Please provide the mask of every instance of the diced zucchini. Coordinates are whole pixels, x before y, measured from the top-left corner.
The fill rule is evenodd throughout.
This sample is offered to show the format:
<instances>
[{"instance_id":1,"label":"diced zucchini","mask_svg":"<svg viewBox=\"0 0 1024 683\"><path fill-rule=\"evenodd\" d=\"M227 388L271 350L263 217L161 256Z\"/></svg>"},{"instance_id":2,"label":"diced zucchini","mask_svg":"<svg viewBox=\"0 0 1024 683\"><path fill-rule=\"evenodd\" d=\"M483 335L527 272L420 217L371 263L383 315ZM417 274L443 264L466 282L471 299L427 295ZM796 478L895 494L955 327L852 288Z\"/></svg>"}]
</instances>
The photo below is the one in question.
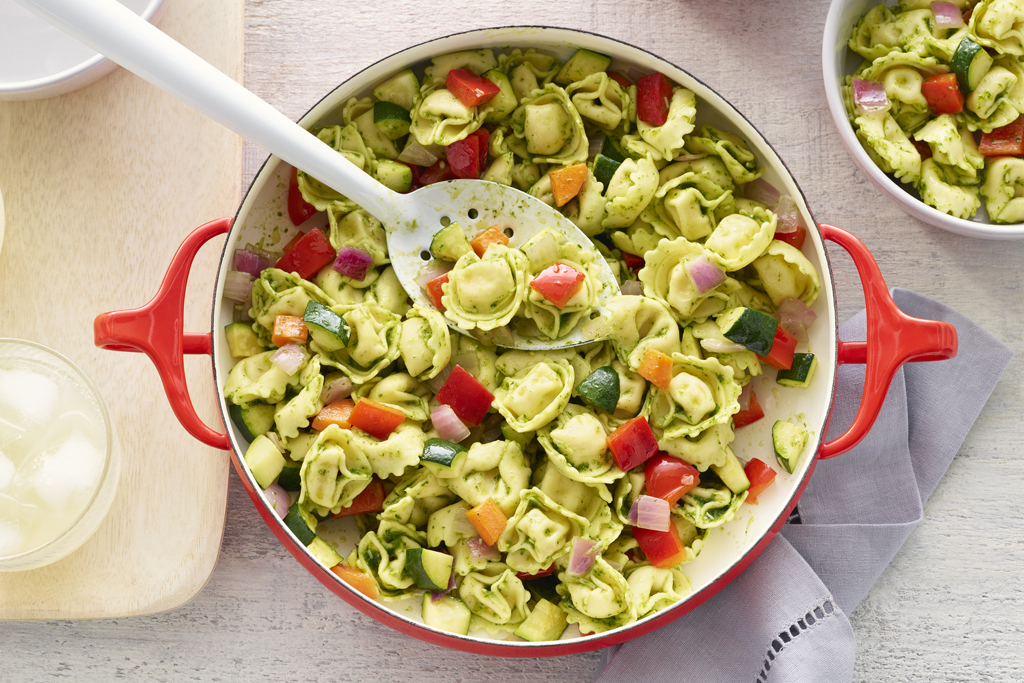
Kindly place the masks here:
<instances>
[{"instance_id":1,"label":"diced zucchini","mask_svg":"<svg viewBox=\"0 0 1024 683\"><path fill-rule=\"evenodd\" d=\"M767 356L772 348L778 324L776 319L758 310L742 307L738 307L723 312L717 319L718 324L724 336L729 340L742 345L760 356Z\"/></svg>"},{"instance_id":2,"label":"diced zucchini","mask_svg":"<svg viewBox=\"0 0 1024 683\"><path fill-rule=\"evenodd\" d=\"M313 556L327 567L330 568L340 563L343 559L337 551L321 537L315 536L311 542L306 546Z\"/></svg>"},{"instance_id":3,"label":"diced zucchini","mask_svg":"<svg viewBox=\"0 0 1024 683\"><path fill-rule=\"evenodd\" d=\"M301 488L301 479L300 475L301 469L301 464L293 462L286 462L279 475L276 483L286 491L299 491Z\"/></svg>"},{"instance_id":4,"label":"diced zucchini","mask_svg":"<svg viewBox=\"0 0 1024 683\"><path fill-rule=\"evenodd\" d=\"M626 157L614 139L610 135L606 135L600 153L612 160L620 163L625 161Z\"/></svg>"},{"instance_id":5,"label":"diced zucchini","mask_svg":"<svg viewBox=\"0 0 1024 683\"><path fill-rule=\"evenodd\" d=\"M304 546L308 546L316 537L315 530L317 525L317 521L315 517L309 510L304 507L300 506L296 499L289 509L283 521L289 529Z\"/></svg>"},{"instance_id":6,"label":"diced zucchini","mask_svg":"<svg viewBox=\"0 0 1024 683\"><path fill-rule=\"evenodd\" d=\"M555 78L555 82L564 86L581 80L595 73L606 71L612 60L608 56L585 49L578 49L563 66Z\"/></svg>"},{"instance_id":7,"label":"diced zucchini","mask_svg":"<svg viewBox=\"0 0 1024 683\"><path fill-rule=\"evenodd\" d=\"M787 472L791 473L795 470L801 455L806 447L809 436L809 432L803 428L791 422L783 420L778 420L773 424L772 431L773 446L778 462Z\"/></svg>"},{"instance_id":8,"label":"diced zucchini","mask_svg":"<svg viewBox=\"0 0 1024 683\"><path fill-rule=\"evenodd\" d=\"M545 599L540 599L533 610L514 632L513 634L530 642L553 641L559 638L567 626L566 614L561 608Z\"/></svg>"},{"instance_id":9,"label":"diced zucchini","mask_svg":"<svg viewBox=\"0 0 1024 683\"><path fill-rule=\"evenodd\" d=\"M412 69L405 69L380 84L374 88L373 94L377 99L395 104L407 110L412 110L415 99L419 91L420 84Z\"/></svg>"},{"instance_id":10,"label":"diced zucchini","mask_svg":"<svg viewBox=\"0 0 1024 683\"><path fill-rule=\"evenodd\" d=\"M225 334L229 351L232 357L237 358L245 358L262 352L265 350L260 344L257 336L250 325L241 322L228 324L225 328Z\"/></svg>"},{"instance_id":11,"label":"diced zucchini","mask_svg":"<svg viewBox=\"0 0 1024 683\"><path fill-rule=\"evenodd\" d=\"M428 549L418 548L411 548L406 551L404 571L407 577L412 578L417 587L429 591L439 591L447 588L452 574L454 559L451 555Z\"/></svg>"},{"instance_id":12,"label":"diced zucchini","mask_svg":"<svg viewBox=\"0 0 1024 683\"><path fill-rule=\"evenodd\" d=\"M424 593L422 605L422 616L424 624L450 633L464 635L468 634L472 615L468 607L458 598L450 594L442 597L435 602L431 593Z\"/></svg>"},{"instance_id":13,"label":"diced zucchini","mask_svg":"<svg viewBox=\"0 0 1024 683\"><path fill-rule=\"evenodd\" d=\"M956 75L960 89L965 96L973 92L993 64L993 59L984 48L966 35L958 45L951 59L950 65Z\"/></svg>"},{"instance_id":14,"label":"diced zucchini","mask_svg":"<svg viewBox=\"0 0 1024 683\"><path fill-rule=\"evenodd\" d=\"M385 101L377 101L373 107L373 122L387 138L393 141L407 134L411 125L411 118L409 110L399 105Z\"/></svg>"},{"instance_id":15,"label":"diced zucchini","mask_svg":"<svg viewBox=\"0 0 1024 683\"><path fill-rule=\"evenodd\" d=\"M379 159L374 172L374 177L382 184L396 192L402 193L407 192L411 189L413 180L413 173L410 167L402 163L385 159Z\"/></svg>"},{"instance_id":16,"label":"diced zucchini","mask_svg":"<svg viewBox=\"0 0 1024 683\"><path fill-rule=\"evenodd\" d=\"M523 581L524 586L530 593L533 598L539 601L545 600L555 603L561 599L557 592L556 588L560 582L556 573L552 573L544 576Z\"/></svg>"},{"instance_id":17,"label":"diced zucchini","mask_svg":"<svg viewBox=\"0 0 1024 683\"><path fill-rule=\"evenodd\" d=\"M275 406L258 402L241 406L231 405L229 412L232 420L239 428L244 439L249 442L253 442L256 436L266 433L274 427L274 418Z\"/></svg>"},{"instance_id":18,"label":"diced zucchini","mask_svg":"<svg viewBox=\"0 0 1024 683\"><path fill-rule=\"evenodd\" d=\"M504 439L507 441L515 441L525 450L526 447L535 436L535 432L527 432L521 433L517 431L510 425L503 420L500 427Z\"/></svg>"},{"instance_id":19,"label":"diced zucchini","mask_svg":"<svg viewBox=\"0 0 1024 683\"><path fill-rule=\"evenodd\" d=\"M245 454L245 461L252 472L254 477L261 488L266 489L277 478L285 464L284 456L273 442L261 433L251 443Z\"/></svg>"},{"instance_id":20,"label":"diced zucchini","mask_svg":"<svg viewBox=\"0 0 1024 683\"><path fill-rule=\"evenodd\" d=\"M609 183L622 162L614 160L600 152L595 158L593 168L593 173L597 181L602 183L604 190L607 190Z\"/></svg>"},{"instance_id":21,"label":"diced zucchini","mask_svg":"<svg viewBox=\"0 0 1024 683\"><path fill-rule=\"evenodd\" d=\"M500 70L493 69L484 73L483 77L498 86L500 91L491 101L486 104L484 123L497 123L511 114L519 104L508 76Z\"/></svg>"},{"instance_id":22,"label":"diced zucchini","mask_svg":"<svg viewBox=\"0 0 1024 683\"><path fill-rule=\"evenodd\" d=\"M303 321L306 325L311 338L323 352L337 351L346 347L349 340L349 327L347 322L339 315L326 306L314 301L308 301L303 316Z\"/></svg>"},{"instance_id":23,"label":"diced zucchini","mask_svg":"<svg viewBox=\"0 0 1024 683\"><path fill-rule=\"evenodd\" d=\"M744 471L743 466L731 448L726 447L726 460L724 464L720 465L712 465L711 468L728 488L735 494L741 493L750 488L750 482Z\"/></svg>"},{"instance_id":24,"label":"diced zucchini","mask_svg":"<svg viewBox=\"0 0 1024 683\"><path fill-rule=\"evenodd\" d=\"M430 253L437 259L448 261L456 261L465 254L473 251L470 241L458 222L453 222L439 230L433 237L430 246Z\"/></svg>"},{"instance_id":25,"label":"diced zucchini","mask_svg":"<svg viewBox=\"0 0 1024 683\"><path fill-rule=\"evenodd\" d=\"M367 145L374 153L378 159L387 159L394 160L399 156L399 150L393 141L385 135L383 131L374 123L374 110L370 109L355 119L354 124Z\"/></svg>"},{"instance_id":26,"label":"diced zucchini","mask_svg":"<svg viewBox=\"0 0 1024 683\"><path fill-rule=\"evenodd\" d=\"M609 413L614 412L620 396L620 382L618 373L610 366L605 366L596 369L592 372L577 386L577 392L585 401Z\"/></svg>"},{"instance_id":27,"label":"diced zucchini","mask_svg":"<svg viewBox=\"0 0 1024 683\"><path fill-rule=\"evenodd\" d=\"M431 463L445 467L450 467L456 456L460 453L467 450L456 443L446 440L438 438L431 438L426 441L421 459L425 463Z\"/></svg>"},{"instance_id":28,"label":"diced zucchini","mask_svg":"<svg viewBox=\"0 0 1024 683\"><path fill-rule=\"evenodd\" d=\"M776 381L780 385L790 387L806 388L809 384L812 378L818 362L814 354L810 353L795 353L792 365L789 370L779 370Z\"/></svg>"}]
</instances>

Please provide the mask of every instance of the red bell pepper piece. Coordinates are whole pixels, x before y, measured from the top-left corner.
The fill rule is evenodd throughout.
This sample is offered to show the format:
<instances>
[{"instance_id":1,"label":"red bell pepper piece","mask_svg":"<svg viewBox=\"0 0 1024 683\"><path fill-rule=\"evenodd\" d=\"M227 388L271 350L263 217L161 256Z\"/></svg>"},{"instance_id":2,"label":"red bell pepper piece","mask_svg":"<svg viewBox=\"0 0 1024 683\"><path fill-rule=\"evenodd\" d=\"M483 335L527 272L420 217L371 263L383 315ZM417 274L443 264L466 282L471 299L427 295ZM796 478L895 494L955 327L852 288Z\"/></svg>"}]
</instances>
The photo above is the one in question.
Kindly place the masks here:
<instances>
[{"instance_id":1,"label":"red bell pepper piece","mask_svg":"<svg viewBox=\"0 0 1024 683\"><path fill-rule=\"evenodd\" d=\"M448 162L442 159L437 161L435 164L422 171L419 179L421 186L426 186L434 183L453 179L455 177Z\"/></svg>"},{"instance_id":2,"label":"red bell pepper piece","mask_svg":"<svg viewBox=\"0 0 1024 683\"><path fill-rule=\"evenodd\" d=\"M412 183L410 188L410 192L422 186L421 181L421 174L425 168L414 164L401 161L397 162L405 165L411 169L413 178L412 179Z\"/></svg>"},{"instance_id":3,"label":"red bell pepper piece","mask_svg":"<svg viewBox=\"0 0 1024 683\"><path fill-rule=\"evenodd\" d=\"M674 523L670 523L668 531L658 531L636 527L632 528L633 534L645 556L655 566L661 568L667 568L675 566L684 560L686 556L686 548L679 535L677 527Z\"/></svg>"},{"instance_id":4,"label":"red bell pepper piece","mask_svg":"<svg viewBox=\"0 0 1024 683\"><path fill-rule=\"evenodd\" d=\"M368 433L380 440L388 438L405 418L404 414L396 408L364 398L357 401L348 420L351 426Z\"/></svg>"},{"instance_id":5,"label":"red bell pepper piece","mask_svg":"<svg viewBox=\"0 0 1024 683\"><path fill-rule=\"evenodd\" d=\"M1019 156L1024 155L1024 117L1019 116L1016 120L1006 125L995 129L989 133L983 133L979 145L979 150L982 155L987 157L994 156Z\"/></svg>"},{"instance_id":6,"label":"red bell pepper piece","mask_svg":"<svg viewBox=\"0 0 1024 683\"><path fill-rule=\"evenodd\" d=\"M807 233L807 228L802 225L798 225L797 229L794 231L786 233L775 233L774 239L789 244L797 249L801 249L805 240Z\"/></svg>"},{"instance_id":7,"label":"red bell pepper piece","mask_svg":"<svg viewBox=\"0 0 1024 683\"><path fill-rule=\"evenodd\" d=\"M293 167L290 178L288 193L288 210L289 216L294 225L298 226L314 215L317 211L315 207L304 200L298 186L297 177L297 169Z\"/></svg>"},{"instance_id":8,"label":"red bell pepper piece","mask_svg":"<svg viewBox=\"0 0 1024 683\"><path fill-rule=\"evenodd\" d=\"M931 76L923 81L921 88L922 92L930 108L937 114L958 113L963 110L964 98L958 84L957 78L954 73L948 73Z\"/></svg>"},{"instance_id":9,"label":"red bell pepper piece","mask_svg":"<svg viewBox=\"0 0 1024 683\"><path fill-rule=\"evenodd\" d=\"M485 168L488 151L488 139L489 135L486 129L480 128L461 140L456 141L446 147L446 156L453 175L457 178L477 179Z\"/></svg>"},{"instance_id":10,"label":"red bell pepper piece","mask_svg":"<svg viewBox=\"0 0 1024 683\"><path fill-rule=\"evenodd\" d=\"M619 71L611 70L607 71L608 76L624 89L627 89L634 84L626 75Z\"/></svg>"},{"instance_id":11,"label":"red bell pepper piece","mask_svg":"<svg viewBox=\"0 0 1024 683\"><path fill-rule=\"evenodd\" d=\"M926 142L922 141L914 141L913 143L919 154L922 160L924 160L932 157L932 153L930 145Z\"/></svg>"},{"instance_id":12,"label":"red bell pepper piece","mask_svg":"<svg viewBox=\"0 0 1024 683\"><path fill-rule=\"evenodd\" d=\"M525 581L539 578L553 574L556 568L553 562L548 568L532 574L529 574L521 572L517 572L516 577Z\"/></svg>"},{"instance_id":13,"label":"red bell pepper piece","mask_svg":"<svg viewBox=\"0 0 1024 683\"><path fill-rule=\"evenodd\" d=\"M757 497L776 479L776 473L774 469L759 459L753 458L745 466L744 471L750 483L745 502L757 504Z\"/></svg>"},{"instance_id":14,"label":"red bell pepper piece","mask_svg":"<svg viewBox=\"0 0 1024 683\"><path fill-rule=\"evenodd\" d=\"M470 426L475 426L480 424L494 400L493 394L470 374L460 366L456 365L446 381L436 395L437 400L441 403L449 405L462 422Z\"/></svg>"},{"instance_id":15,"label":"red bell pepper piece","mask_svg":"<svg viewBox=\"0 0 1024 683\"><path fill-rule=\"evenodd\" d=\"M645 261L642 257L626 252L621 252L623 260L630 271L635 274L645 266Z\"/></svg>"},{"instance_id":16,"label":"red bell pepper piece","mask_svg":"<svg viewBox=\"0 0 1024 683\"><path fill-rule=\"evenodd\" d=\"M560 263L554 263L546 268L530 282L530 286L560 310L564 308L568 302L581 288L585 279L584 273L570 266Z\"/></svg>"},{"instance_id":17,"label":"red bell pepper piece","mask_svg":"<svg viewBox=\"0 0 1024 683\"><path fill-rule=\"evenodd\" d=\"M374 514L383 511L383 503L386 497L382 482L378 479L375 476L363 491L354 498L350 506L344 507L337 513L332 513L332 517L336 518L361 514Z\"/></svg>"},{"instance_id":18,"label":"red bell pepper piece","mask_svg":"<svg viewBox=\"0 0 1024 683\"><path fill-rule=\"evenodd\" d=\"M446 79L446 88L467 107L472 107L487 103L499 94L500 90L498 86L487 79L474 73L468 69L450 69Z\"/></svg>"},{"instance_id":19,"label":"red bell pepper piece","mask_svg":"<svg viewBox=\"0 0 1024 683\"><path fill-rule=\"evenodd\" d=\"M336 256L336 252L319 228L313 228L307 232L289 249L285 253L277 263L276 268L289 272L294 272L304 279L309 279L325 266L332 263Z\"/></svg>"},{"instance_id":20,"label":"red bell pepper piece","mask_svg":"<svg viewBox=\"0 0 1024 683\"><path fill-rule=\"evenodd\" d=\"M699 484L699 472L693 466L678 458L664 453L659 453L647 461L645 468L645 478L647 495L666 500L671 507L684 495Z\"/></svg>"},{"instance_id":21,"label":"red bell pepper piece","mask_svg":"<svg viewBox=\"0 0 1024 683\"><path fill-rule=\"evenodd\" d=\"M642 416L638 416L621 425L607 437L607 444L619 468L623 471L627 471L645 462L658 452L657 440L646 418Z\"/></svg>"},{"instance_id":22,"label":"red bell pepper piece","mask_svg":"<svg viewBox=\"0 0 1024 683\"><path fill-rule=\"evenodd\" d=\"M653 126L660 126L666 123L672 94L672 85L662 73L656 72L639 78L637 100L637 116L640 120Z\"/></svg>"},{"instance_id":23,"label":"red bell pepper piece","mask_svg":"<svg viewBox=\"0 0 1024 683\"><path fill-rule=\"evenodd\" d=\"M442 298L443 294L442 285L448 282L449 278L449 273L444 274L428 282L425 288L437 309L442 312L446 310L442 303Z\"/></svg>"},{"instance_id":24,"label":"red bell pepper piece","mask_svg":"<svg viewBox=\"0 0 1024 683\"><path fill-rule=\"evenodd\" d=\"M740 411L733 415L734 428L739 428L753 423L763 418L764 414L756 395L753 391L751 382L744 386L739 398Z\"/></svg>"},{"instance_id":25,"label":"red bell pepper piece","mask_svg":"<svg viewBox=\"0 0 1024 683\"><path fill-rule=\"evenodd\" d=\"M779 369L790 369L792 366L797 340L780 325L777 327L772 347L767 356L757 356L761 361L774 368Z\"/></svg>"}]
</instances>

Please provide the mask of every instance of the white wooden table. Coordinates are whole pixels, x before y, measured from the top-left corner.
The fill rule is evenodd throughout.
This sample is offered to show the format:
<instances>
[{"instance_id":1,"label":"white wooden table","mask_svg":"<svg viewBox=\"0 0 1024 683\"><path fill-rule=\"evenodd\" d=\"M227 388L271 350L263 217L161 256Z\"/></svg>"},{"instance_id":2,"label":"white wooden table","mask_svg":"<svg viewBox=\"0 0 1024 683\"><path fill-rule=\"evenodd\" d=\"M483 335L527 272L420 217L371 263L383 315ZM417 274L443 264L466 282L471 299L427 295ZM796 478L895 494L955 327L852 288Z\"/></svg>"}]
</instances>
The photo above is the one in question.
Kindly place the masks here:
<instances>
[{"instance_id":1,"label":"white wooden table","mask_svg":"<svg viewBox=\"0 0 1024 683\"><path fill-rule=\"evenodd\" d=\"M300 116L337 82L401 47L455 31L492 25L535 23L593 30L643 47L689 70L743 112L775 147L800 184L818 220L837 224L857 234L872 250L889 285L909 288L940 300L977 321L1016 352L1013 361L951 467L925 508L926 518L852 617L859 645L854 681L1007 681L1024 679L1024 662L1021 572L1024 568L1024 463L1020 460L1024 406L1024 242L986 242L948 234L907 217L865 179L842 148L825 104L819 46L828 3L787 0L748 2L689 1L533 0L490 5L462 0L360 3L349 0L249 0L246 5L245 83L292 118ZM0 623L0 681L32 681L64 676L80 681L108 681L132 675L151 681L277 680L306 681L590 681L597 667L597 653L542 660L499 660L445 651L388 630L348 607L305 573L268 532L232 472L225 533L219 561L207 585L188 604L156 615L114 620ZM860 285L851 261L840 252L832 264L843 320L862 307ZM243 157L243 186L252 178L266 154L247 145Z\"/></svg>"}]
</instances>

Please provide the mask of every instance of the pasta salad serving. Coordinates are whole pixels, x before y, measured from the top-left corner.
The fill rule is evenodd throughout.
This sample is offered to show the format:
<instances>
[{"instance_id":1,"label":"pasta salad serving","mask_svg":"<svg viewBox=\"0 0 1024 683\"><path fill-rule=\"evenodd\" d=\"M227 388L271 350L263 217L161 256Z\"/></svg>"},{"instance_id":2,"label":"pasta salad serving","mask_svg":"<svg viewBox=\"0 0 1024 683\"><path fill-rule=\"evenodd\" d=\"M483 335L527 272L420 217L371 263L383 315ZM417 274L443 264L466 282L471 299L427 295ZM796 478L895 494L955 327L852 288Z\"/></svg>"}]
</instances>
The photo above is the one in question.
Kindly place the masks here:
<instances>
[{"instance_id":1,"label":"pasta salad serving","mask_svg":"<svg viewBox=\"0 0 1024 683\"><path fill-rule=\"evenodd\" d=\"M1024 7L1014 0L900 0L899 6L875 5L854 25L848 48L865 59L844 88L847 112L862 145L880 169L916 191L922 201L944 213L963 219L974 217L984 201L989 220L996 223L1024 222L1024 199L1019 198L1024 184L1024 95L1024 40L1019 32L1024 19Z\"/></svg>"},{"instance_id":2,"label":"pasta salad serving","mask_svg":"<svg viewBox=\"0 0 1024 683\"><path fill-rule=\"evenodd\" d=\"M287 209L294 225L321 224L299 233L277 253L251 244L237 250L223 290L237 317L224 331L234 364L223 387L233 421L249 445L243 460L295 539L342 580L376 601L414 600L425 624L457 634L478 630L542 642L622 627L673 605L692 591L685 565L698 559L710 536L773 483L777 467L793 473L812 435L798 416L773 423L773 455L740 458L732 447L736 430L765 417L750 380L774 371L779 391L797 391L811 383L818 359L806 348L820 277L801 249L807 230L793 199L761 179L762 166L743 138L699 121L697 96L661 74L619 70L603 55L581 48L566 61L533 49L482 49L440 55L423 68L403 70L343 106L340 123L314 131L342 155L398 192L453 178L479 178L515 186L556 207L593 239L597 252L589 253L546 229L517 249L493 226L451 224L438 229L422 286L433 306L413 304L390 266L383 225L358 206L302 172L291 172ZM545 353L503 348L510 327L554 338L578 327L593 342ZM593 295L591 268L604 257L622 286L605 317L587 316ZM341 554L339 536L358 526L359 541Z\"/></svg>"}]
</instances>

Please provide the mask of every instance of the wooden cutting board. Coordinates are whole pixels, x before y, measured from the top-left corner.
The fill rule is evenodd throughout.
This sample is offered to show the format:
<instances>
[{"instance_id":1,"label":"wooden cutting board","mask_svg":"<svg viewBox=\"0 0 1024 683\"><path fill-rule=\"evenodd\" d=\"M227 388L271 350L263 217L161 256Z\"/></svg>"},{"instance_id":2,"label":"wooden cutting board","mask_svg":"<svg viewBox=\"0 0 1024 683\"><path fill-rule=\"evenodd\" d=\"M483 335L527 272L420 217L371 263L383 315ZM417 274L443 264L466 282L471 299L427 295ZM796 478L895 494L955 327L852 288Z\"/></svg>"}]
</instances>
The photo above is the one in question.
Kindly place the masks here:
<instances>
[{"instance_id":1,"label":"wooden cutting board","mask_svg":"<svg viewBox=\"0 0 1024 683\"><path fill-rule=\"evenodd\" d=\"M141 306L155 294L176 247L192 229L212 219L233 215L240 198L241 141L237 136L126 71L119 69L96 84L62 97L28 102L0 102L0 186L6 211L6 232L0 256L0 336L37 341L70 357L94 380L106 402L120 436L123 460L118 493L109 516L84 547L54 565L22 572L0 573L0 619L63 619L131 616L167 610L187 602L203 587L215 565L223 532L230 465L227 453L201 445L184 431L172 413L153 365L144 355L97 350L93 343L93 319L102 312ZM169 0L157 26L235 79L242 81L244 0ZM184 317L185 332L209 332L213 282L224 238L217 238L202 249L192 268ZM190 394L202 419L219 430L209 356L186 357Z\"/></svg>"}]
</instances>

